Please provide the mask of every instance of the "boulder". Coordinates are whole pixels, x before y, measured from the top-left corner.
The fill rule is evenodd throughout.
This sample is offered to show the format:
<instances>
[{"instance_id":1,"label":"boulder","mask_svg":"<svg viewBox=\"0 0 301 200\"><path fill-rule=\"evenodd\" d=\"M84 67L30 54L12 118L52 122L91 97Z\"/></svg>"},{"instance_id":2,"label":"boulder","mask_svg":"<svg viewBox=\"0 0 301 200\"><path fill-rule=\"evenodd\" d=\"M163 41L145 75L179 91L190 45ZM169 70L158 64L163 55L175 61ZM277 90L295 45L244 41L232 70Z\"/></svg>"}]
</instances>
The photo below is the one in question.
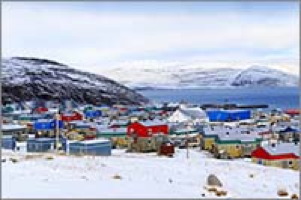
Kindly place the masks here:
<instances>
[{"instance_id":1,"label":"boulder","mask_svg":"<svg viewBox=\"0 0 301 200\"><path fill-rule=\"evenodd\" d=\"M280 190L279 188L277 192L278 196L283 197L284 196L288 196L288 191L287 193L286 189L282 188Z\"/></svg>"},{"instance_id":2,"label":"boulder","mask_svg":"<svg viewBox=\"0 0 301 200\"><path fill-rule=\"evenodd\" d=\"M220 180L218 179L216 175L212 174L210 174L207 179L207 184L210 186L215 186L222 187L222 184Z\"/></svg>"}]
</instances>

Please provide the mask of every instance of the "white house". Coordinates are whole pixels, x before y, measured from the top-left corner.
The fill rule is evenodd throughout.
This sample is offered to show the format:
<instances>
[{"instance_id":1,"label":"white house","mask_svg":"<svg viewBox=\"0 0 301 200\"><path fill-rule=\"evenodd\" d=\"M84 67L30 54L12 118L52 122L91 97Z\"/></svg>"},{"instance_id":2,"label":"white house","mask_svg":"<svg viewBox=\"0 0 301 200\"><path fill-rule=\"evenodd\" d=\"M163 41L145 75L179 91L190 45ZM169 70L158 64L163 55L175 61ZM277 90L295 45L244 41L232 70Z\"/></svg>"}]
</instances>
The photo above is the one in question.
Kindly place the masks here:
<instances>
[{"instance_id":1,"label":"white house","mask_svg":"<svg viewBox=\"0 0 301 200\"><path fill-rule=\"evenodd\" d=\"M209 122L209 119L205 111L198 107L189 107L185 105L180 105L178 109L174 112L171 115L167 120L169 121L167 122L178 123L193 123L195 124L205 122Z\"/></svg>"}]
</instances>

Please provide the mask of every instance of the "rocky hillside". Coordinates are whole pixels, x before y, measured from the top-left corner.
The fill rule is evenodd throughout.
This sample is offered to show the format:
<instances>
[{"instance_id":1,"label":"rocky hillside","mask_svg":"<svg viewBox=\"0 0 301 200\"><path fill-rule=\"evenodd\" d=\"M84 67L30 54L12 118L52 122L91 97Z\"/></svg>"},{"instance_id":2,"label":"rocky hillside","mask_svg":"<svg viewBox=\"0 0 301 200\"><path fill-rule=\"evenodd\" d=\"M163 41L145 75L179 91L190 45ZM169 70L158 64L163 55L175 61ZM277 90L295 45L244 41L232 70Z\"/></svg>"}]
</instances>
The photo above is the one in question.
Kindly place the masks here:
<instances>
[{"instance_id":1,"label":"rocky hillside","mask_svg":"<svg viewBox=\"0 0 301 200\"><path fill-rule=\"evenodd\" d=\"M97 104L104 103L110 105L117 103L129 105L137 104L138 105L148 102L146 98L134 91L114 81L103 76L77 70L57 62L44 59L17 57L2 60L2 99L3 103L10 102L28 101L37 99L42 100L59 100L71 99L79 103L86 103Z\"/></svg>"}]
</instances>

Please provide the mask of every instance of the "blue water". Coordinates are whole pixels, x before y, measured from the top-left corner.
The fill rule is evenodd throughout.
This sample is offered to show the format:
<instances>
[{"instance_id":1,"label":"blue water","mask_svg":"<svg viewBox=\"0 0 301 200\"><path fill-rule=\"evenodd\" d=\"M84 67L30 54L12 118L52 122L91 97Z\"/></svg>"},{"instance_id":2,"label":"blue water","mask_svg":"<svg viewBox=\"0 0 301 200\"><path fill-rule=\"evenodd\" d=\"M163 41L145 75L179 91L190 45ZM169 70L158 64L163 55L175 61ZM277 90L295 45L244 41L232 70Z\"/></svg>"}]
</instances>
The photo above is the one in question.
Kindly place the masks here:
<instances>
[{"instance_id":1,"label":"blue water","mask_svg":"<svg viewBox=\"0 0 301 200\"><path fill-rule=\"evenodd\" d=\"M270 109L279 108L283 109L294 108L299 108L299 88L295 87L287 87L283 88L256 88L222 89L198 89L158 90L143 90L138 92L155 102L173 102L186 101L190 103L197 104L215 104L224 103L247 104L268 104Z\"/></svg>"}]
</instances>

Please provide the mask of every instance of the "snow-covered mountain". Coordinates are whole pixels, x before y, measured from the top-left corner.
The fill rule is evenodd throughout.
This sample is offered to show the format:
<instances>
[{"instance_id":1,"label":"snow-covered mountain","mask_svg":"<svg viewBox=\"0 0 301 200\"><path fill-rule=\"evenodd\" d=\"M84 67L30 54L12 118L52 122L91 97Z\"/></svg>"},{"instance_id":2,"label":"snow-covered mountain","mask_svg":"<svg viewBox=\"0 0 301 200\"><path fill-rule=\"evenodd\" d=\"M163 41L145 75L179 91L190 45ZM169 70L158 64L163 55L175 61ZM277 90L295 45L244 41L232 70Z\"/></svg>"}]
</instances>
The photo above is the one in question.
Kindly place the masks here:
<instances>
[{"instance_id":1,"label":"snow-covered mountain","mask_svg":"<svg viewBox=\"0 0 301 200\"><path fill-rule=\"evenodd\" d=\"M27 101L36 99L49 100L59 100L72 99L79 103L88 103L97 104L104 103L110 105L115 103L126 104L141 104L147 102L147 99L138 93L114 81L103 76L77 70L57 62L44 59L17 57L13 58L2 60L2 99L3 103L10 101L16 102L21 101Z\"/></svg>"},{"instance_id":2,"label":"snow-covered mountain","mask_svg":"<svg viewBox=\"0 0 301 200\"><path fill-rule=\"evenodd\" d=\"M135 66L119 67L103 70L101 70L101 73L132 88L140 89L153 88L190 88L223 87L266 86L278 87L279 86L298 86L298 75L289 74L283 71L276 69L263 66L251 66L246 68L232 67L205 67L197 66L174 65L161 67L157 66L153 67Z\"/></svg>"}]
</instances>

